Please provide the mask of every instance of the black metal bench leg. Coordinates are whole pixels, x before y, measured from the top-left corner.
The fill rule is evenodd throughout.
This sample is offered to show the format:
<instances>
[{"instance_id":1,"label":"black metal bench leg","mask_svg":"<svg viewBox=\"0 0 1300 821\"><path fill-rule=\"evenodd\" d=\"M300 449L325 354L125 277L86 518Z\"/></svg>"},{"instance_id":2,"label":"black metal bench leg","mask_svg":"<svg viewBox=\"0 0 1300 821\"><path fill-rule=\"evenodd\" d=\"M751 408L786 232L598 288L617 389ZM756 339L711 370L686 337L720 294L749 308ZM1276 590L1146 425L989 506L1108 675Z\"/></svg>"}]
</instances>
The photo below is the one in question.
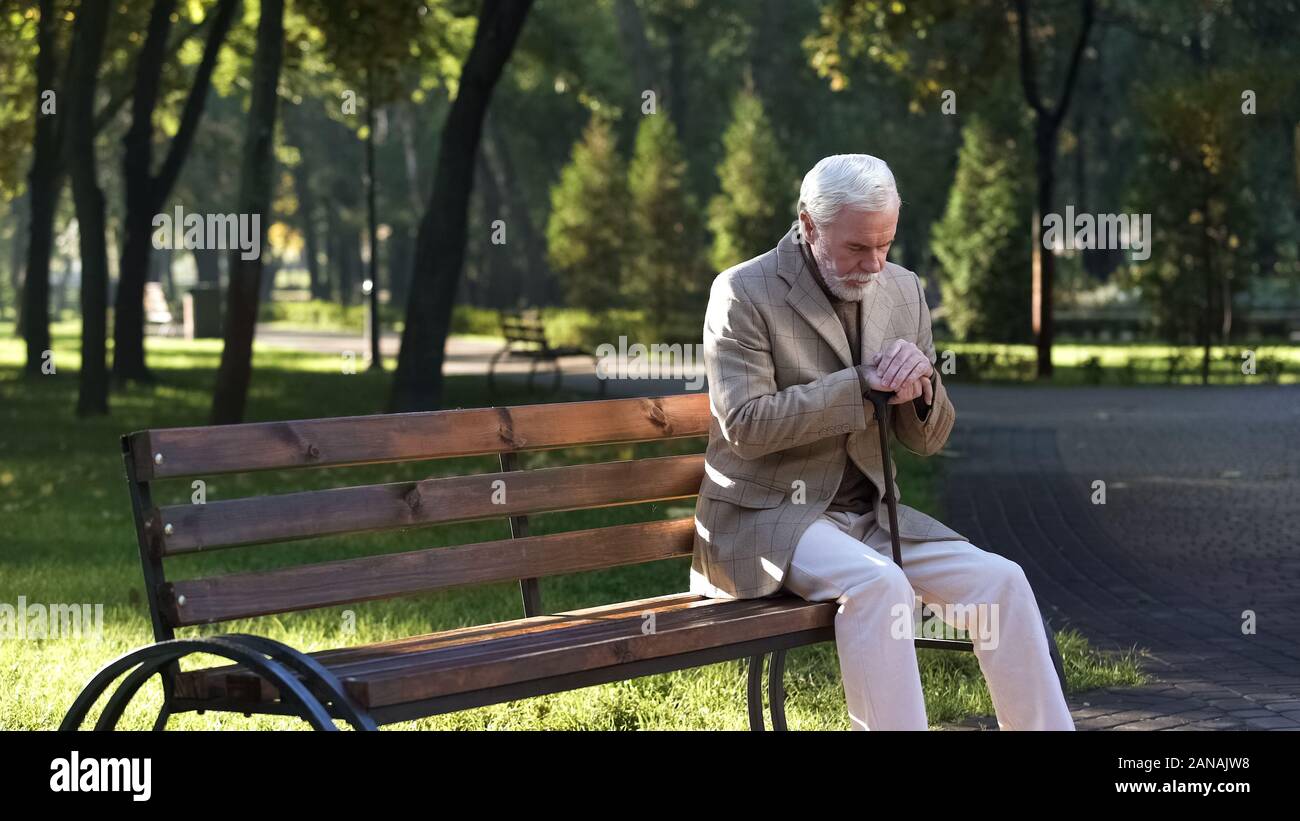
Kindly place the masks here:
<instances>
[{"instance_id":1,"label":"black metal bench leg","mask_svg":"<svg viewBox=\"0 0 1300 821\"><path fill-rule=\"evenodd\" d=\"M511 349L508 344L505 348L495 354L490 361L487 379L489 394L495 394L495 382L494 375L496 367L501 358L509 353Z\"/></svg>"},{"instance_id":2,"label":"black metal bench leg","mask_svg":"<svg viewBox=\"0 0 1300 821\"><path fill-rule=\"evenodd\" d=\"M591 355L593 362L593 369L596 376L596 380L598 384L598 391L600 396L604 397L607 391L606 384L607 380L602 378L601 377L599 371L599 360L596 356Z\"/></svg>"},{"instance_id":3,"label":"black metal bench leg","mask_svg":"<svg viewBox=\"0 0 1300 821\"><path fill-rule=\"evenodd\" d=\"M773 651L768 666L768 698L773 730L780 731L787 730L784 708L785 691L783 685L784 664L786 651L782 649ZM754 731L766 731L763 713L763 697L762 692L763 662L766 654L752 656L748 660L747 683L747 697L750 729Z\"/></svg>"},{"instance_id":4,"label":"black metal bench leg","mask_svg":"<svg viewBox=\"0 0 1300 821\"><path fill-rule=\"evenodd\" d=\"M529 375L527 382L527 389L530 394L533 390L533 388L538 365L540 360L539 358L533 358L530 368Z\"/></svg>"},{"instance_id":5,"label":"black metal bench leg","mask_svg":"<svg viewBox=\"0 0 1300 821\"><path fill-rule=\"evenodd\" d=\"M113 730L125 708L148 678L165 670L185 656L195 653L214 654L243 665L276 686L285 702L295 704L302 719L317 730L337 730L328 711L311 691L279 662L234 641L223 641L218 638L202 639L176 639L157 643L123 655L101 668L76 698L61 723L60 730L77 730L100 695L122 674L131 671L110 699L96 724L96 730Z\"/></svg>"},{"instance_id":6,"label":"black metal bench leg","mask_svg":"<svg viewBox=\"0 0 1300 821\"><path fill-rule=\"evenodd\" d=\"M762 693L762 674L764 655L760 654L748 658L748 668L747 699L750 730L755 731L762 731L766 729L763 716Z\"/></svg>"},{"instance_id":7,"label":"black metal bench leg","mask_svg":"<svg viewBox=\"0 0 1300 821\"><path fill-rule=\"evenodd\" d=\"M784 666L786 651L782 649L773 652L769 667L768 693L773 729L777 731L787 731L784 707L785 693L783 683Z\"/></svg>"}]
</instances>

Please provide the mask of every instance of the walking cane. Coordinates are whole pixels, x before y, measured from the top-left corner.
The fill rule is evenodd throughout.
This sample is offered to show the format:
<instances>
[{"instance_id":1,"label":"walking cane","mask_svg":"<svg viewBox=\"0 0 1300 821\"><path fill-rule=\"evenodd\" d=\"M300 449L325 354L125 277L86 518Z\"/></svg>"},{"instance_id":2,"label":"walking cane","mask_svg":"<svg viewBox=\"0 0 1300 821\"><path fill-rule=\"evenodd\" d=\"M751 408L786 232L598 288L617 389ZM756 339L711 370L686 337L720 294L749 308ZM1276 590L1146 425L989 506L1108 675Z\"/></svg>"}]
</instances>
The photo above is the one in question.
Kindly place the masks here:
<instances>
[{"instance_id":1,"label":"walking cane","mask_svg":"<svg viewBox=\"0 0 1300 821\"><path fill-rule=\"evenodd\" d=\"M885 500L888 510L889 526L894 561L901 569L902 563L900 541L898 533L897 501L889 445L889 437L891 406L887 403L893 393L869 388L866 396L873 404L878 425L885 483Z\"/></svg>"}]
</instances>

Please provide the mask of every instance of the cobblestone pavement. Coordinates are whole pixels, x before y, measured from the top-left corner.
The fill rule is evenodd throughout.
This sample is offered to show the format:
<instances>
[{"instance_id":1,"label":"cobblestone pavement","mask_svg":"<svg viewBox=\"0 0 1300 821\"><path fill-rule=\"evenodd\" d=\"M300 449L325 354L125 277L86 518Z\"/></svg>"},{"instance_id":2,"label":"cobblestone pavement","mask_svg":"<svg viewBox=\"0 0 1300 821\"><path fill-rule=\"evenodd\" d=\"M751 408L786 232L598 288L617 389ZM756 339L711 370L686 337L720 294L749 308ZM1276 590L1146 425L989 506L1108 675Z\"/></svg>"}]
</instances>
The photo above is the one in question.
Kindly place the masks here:
<instances>
[{"instance_id":1,"label":"cobblestone pavement","mask_svg":"<svg viewBox=\"0 0 1300 821\"><path fill-rule=\"evenodd\" d=\"M1077 388L998 387L951 385L958 420L947 449L946 522L978 545L1021 563L1054 630L1075 627L1096 645L1109 650L1143 649L1142 665L1155 681L1139 688L1101 689L1070 695L1069 701L1078 729L1300 729L1300 466L1300 386ZM997 728L991 715L964 722L964 726ZM1092 503L1096 481L1105 482L1105 504ZM1254 614L1255 634L1242 633L1248 611Z\"/></svg>"}]
</instances>

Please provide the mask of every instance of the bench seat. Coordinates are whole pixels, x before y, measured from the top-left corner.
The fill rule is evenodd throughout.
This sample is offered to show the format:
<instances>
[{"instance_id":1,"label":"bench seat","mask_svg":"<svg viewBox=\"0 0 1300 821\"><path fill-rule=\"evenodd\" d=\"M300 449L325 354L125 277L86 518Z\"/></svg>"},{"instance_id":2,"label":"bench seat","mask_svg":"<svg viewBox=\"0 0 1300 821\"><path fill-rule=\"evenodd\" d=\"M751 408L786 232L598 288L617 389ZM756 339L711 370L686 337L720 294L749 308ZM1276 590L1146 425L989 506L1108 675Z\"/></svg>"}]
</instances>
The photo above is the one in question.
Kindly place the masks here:
<instances>
[{"instance_id":1,"label":"bench seat","mask_svg":"<svg viewBox=\"0 0 1300 821\"><path fill-rule=\"evenodd\" d=\"M661 660L733 645L732 659L746 656L745 643L818 630L823 641L833 636L834 602L810 602L788 595L742 600L714 599L692 594L674 594L477 626L466 627L402 639L308 654L338 677L352 699L381 719L381 708L553 679L608 668L611 681L629 678L627 665L640 661ZM214 700L262 705L279 698L275 686L235 664L181 672L177 680L176 697L195 701ZM695 665L660 663L658 672ZM533 695L568 688L537 686ZM654 614L653 633L645 628L650 613ZM518 698L512 689L498 693Z\"/></svg>"}]
</instances>

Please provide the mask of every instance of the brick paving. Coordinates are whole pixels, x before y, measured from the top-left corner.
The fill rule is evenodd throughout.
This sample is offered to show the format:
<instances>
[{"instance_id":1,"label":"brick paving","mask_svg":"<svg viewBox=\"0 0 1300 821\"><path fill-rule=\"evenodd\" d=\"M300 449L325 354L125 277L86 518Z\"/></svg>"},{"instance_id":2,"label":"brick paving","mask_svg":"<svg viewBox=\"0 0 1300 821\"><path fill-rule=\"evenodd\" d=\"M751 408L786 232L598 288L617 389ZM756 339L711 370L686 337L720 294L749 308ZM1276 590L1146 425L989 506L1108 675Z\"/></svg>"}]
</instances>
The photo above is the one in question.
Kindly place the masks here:
<instances>
[{"instance_id":1,"label":"brick paving","mask_svg":"<svg viewBox=\"0 0 1300 821\"><path fill-rule=\"evenodd\" d=\"M1300 386L1077 388L1002 387L950 385L959 418L946 452L945 522L982 547L1021 563L1054 630L1075 628L1104 650L1142 649L1141 665L1154 682L1137 688L1107 688L1071 694L1068 700L1078 729L1300 729L1300 494ZM1092 503L1095 480L1105 481L1105 504ZM962 725L996 729L993 717L976 717ZM1255 633L1243 634L1244 612L1254 612Z\"/></svg>"}]
</instances>

